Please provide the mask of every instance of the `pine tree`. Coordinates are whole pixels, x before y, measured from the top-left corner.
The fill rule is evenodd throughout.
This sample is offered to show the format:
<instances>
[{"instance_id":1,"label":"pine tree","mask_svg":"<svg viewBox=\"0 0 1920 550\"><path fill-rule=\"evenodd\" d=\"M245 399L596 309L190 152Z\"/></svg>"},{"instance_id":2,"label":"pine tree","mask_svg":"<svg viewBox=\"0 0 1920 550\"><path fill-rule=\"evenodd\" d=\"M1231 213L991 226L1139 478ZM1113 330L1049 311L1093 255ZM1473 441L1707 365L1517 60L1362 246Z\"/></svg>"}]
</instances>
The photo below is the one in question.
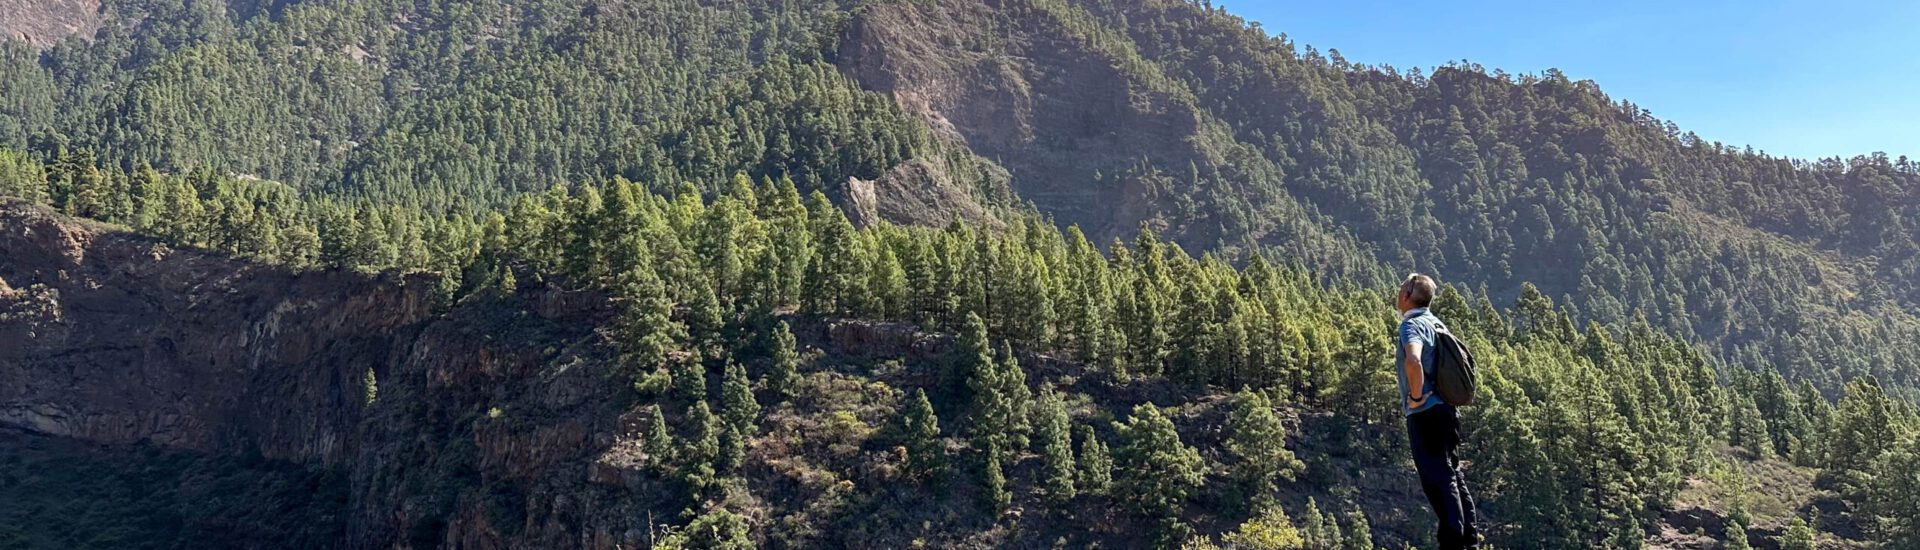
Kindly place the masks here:
<instances>
[{"instance_id":1,"label":"pine tree","mask_svg":"<svg viewBox=\"0 0 1920 550\"><path fill-rule=\"evenodd\" d=\"M1264 509L1258 515L1244 523L1235 531L1224 535L1223 540L1230 548L1250 550L1292 550L1313 548L1300 530L1280 507L1275 506Z\"/></svg>"},{"instance_id":2,"label":"pine tree","mask_svg":"<svg viewBox=\"0 0 1920 550\"><path fill-rule=\"evenodd\" d=\"M31 203L44 204L49 201L45 168L41 163L24 154L0 149L0 195L16 197Z\"/></svg>"},{"instance_id":3,"label":"pine tree","mask_svg":"<svg viewBox=\"0 0 1920 550\"><path fill-rule=\"evenodd\" d=\"M197 245L205 240L201 230L205 215L204 207L198 197L198 191L184 179L176 179L172 186L173 190L167 193L164 214L159 222L161 235L169 241L189 246ZM349 218L348 222L358 222L354 218ZM350 263L352 258L342 258Z\"/></svg>"},{"instance_id":4,"label":"pine tree","mask_svg":"<svg viewBox=\"0 0 1920 550\"><path fill-rule=\"evenodd\" d=\"M748 432L738 427L723 421L721 425L718 441L718 452L714 464L714 470L719 473L726 474L733 473L744 464L747 452L747 445L751 437Z\"/></svg>"},{"instance_id":5,"label":"pine tree","mask_svg":"<svg viewBox=\"0 0 1920 550\"><path fill-rule=\"evenodd\" d=\"M648 455L650 464L664 472L674 460L674 440L667 427L664 411L657 405L652 405L651 410L651 419L644 445L644 450Z\"/></svg>"},{"instance_id":6,"label":"pine tree","mask_svg":"<svg viewBox=\"0 0 1920 550\"><path fill-rule=\"evenodd\" d=\"M1807 380L1802 379L1800 385L1798 402L1802 408L1801 415L1806 419L1807 429L1792 457L1794 464L1805 467L1819 467L1826 452L1825 440L1833 410L1832 404Z\"/></svg>"},{"instance_id":7,"label":"pine tree","mask_svg":"<svg viewBox=\"0 0 1920 550\"><path fill-rule=\"evenodd\" d=\"M1302 536L1308 548L1327 549L1338 548L1334 541L1338 536L1338 532L1329 533L1327 528L1328 524L1328 516L1324 514L1313 497L1309 497L1306 508L1300 521Z\"/></svg>"},{"instance_id":8,"label":"pine tree","mask_svg":"<svg viewBox=\"0 0 1920 550\"><path fill-rule=\"evenodd\" d=\"M1789 448L1790 442L1806 439L1809 427L1801 405L1797 402L1798 397L1779 372L1770 370L1757 377L1757 386L1749 391L1761 416L1764 420L1774 455L1792 457L1797 449Z\"/></svg>"},{"instance_id":9,"label":"pine tree","mask_svg":"<svg viewBox=\"0 0 1920 550\"><path fill-rule=\"evenodd\" d=\"M1285 446L1286 432L1265 396L1250 389L1243 389L1236 398L1235 406L1228 419L1225 449L1235 460L1230 469L1241 493L1249 504L1249 512L1263 508L1272 503L1277 487L1275 481L1282 478L1291 481L1304 466Z\"/></svg>"},{"instance_id":10,"label":"pine tree","mask_svg":"<svg viewBox=\"0 0 1920 550\"><path fill-rule=\"evenodd\" d=\"M1198 488L1204 479L1205 462L1196 450L1182 443L1173 423L1152 403L1137 406L1128 422L1118 426L1122 443L1114 452L1115 466L1120 473L1114 484L1115 496L1135 513L1159 522L1159 536L1163 545L1177 545L1187 531L1179 520L1190 492Z\"/></svg>"},{"instance_id":11,"label":"pine tree","mask_svg":"<svg viewBox=\"0 0 1920 550\"><path fill-rule=\"evenodd\" d=\"M1211 360L1214 346L1218 345L1220 327L1216 322L1211 300L1212 293L1203 288L1205 281L1187 280L1179 284L1181 291L1177 306L1173 308L1176 317L1172 320L1171 352L1167 362L1169 376L1197 387L1215 380L1214 364Z\"/></svg>"},{"instance_id":12,"label":"pine tree","mask_svg":"<svg viewBox=\"0 0 1920 550\"><path fill-rule=\"evenodd\" d=\"M744 461L747 443L757 432L760 407L753 395L744 367L736 363L729 362L725 369L721 393L722 401L721 415L725 423L725 429L722 434L720 458L718 462L718 470L728 472L737 469Z\"/></svg>"},{"instance_id":13,"label":"pine tree","mask_svg":"<svg viewBox=\"0 0 1920 550\"><path fill-rule=\"evenodd\" d=\"M364 404L371 405L376 402L378 395L378 386L375 372L370 367L364 371L363 381Z\"/></svg>"},{"instance_id":14,"label":"pine tree","mask_svg":"<svg viewBox=\"0 0 1920 550\"><path fill-rule=\"evenodd\" d=\"M1796 516L1790 523L1785 533L1780 540L1780 550L1815 550L1815 532L1804 518Z\"/></svg>"},{"instance_id":15,"label":"pine tree","mask_svg":"<svg viewBox=\"0 0 1920 550\"><path fill-rule=\"evenodd\" d=\"M637 232L617 236L613 241L608 260L617 295L630 300L641 290L665 296L665 286L659 281L654 256L645 236ZM505 242L497 244L502 249L497 252L486 252L487 256L496 256L505 254Z\"/></svg>"},{"instance_id":16,"label":"pine tree","mask_svg":"<svg viewBox=\"0 0 1920 550\"><path fill-rule=\"evenodd\" d=\"M567 218L572 225L568 233L571 239L565 246L564 271L575 279L575 283L583 286L597 284L600 278L606 276L605 246L601 238L603 201L599 192L594 186L581 186L567 207Z\"/></svg>"},{"instance_id":17,"label":"pine tree","mask_svg":"<svg viewBox=\"0 0 1920 550\"><path fill-rule=\"evenodd\" d=\"M1520 295L1515 305L1513 327L1516 337L1525 340L1543 339L1563 344L1572 344L1575 340L1570 321L1564 312L1555 307L1554 302L1531 283L1523 283Z\"/></svg>"},{"instance_id":18,"label":"pine tree","mask_svg":"<svg viewBox=\"0 0 1920 550\"><path fill-rule=\"evenodd\" d=\"M1130 349L1127 362L1130 369L1144 375L1159 375L1162 371L1162 360L1164 356L1165 332L1161 318L1161 300L1152 280L1143 274L1135 276L1124 323L1127 328L1125 333Z\"/></svg>"},{"instance_id":19,"label":"pine tree","mask_svg":"<svg viewBox=\"0 0 1920 550\"><path fill-rule=\"evenodd\" d=\"M989 235L977 235L969 231L962 234L965 240L959 244L972 244L972 249L964 258L965 263L961 268L962 294L960 307L965 311L982 316L986 320L993 323L989 326L998 333L1004 334L1002 324L1005 320L998 318L995 301L1002 293L996 288L1006 280Z\"/></svg>"},{"instance_id":20,"label":"pine tree","mask_svg":"<svg viewBox=\"0 0 1920 550\"><path fill-rule=\"evenodd\" d=\"M1726 540L1724 546L1725 550L1751 550L1747 532L1747 527L1739 521L1730 519L1727 523L1726 528Z\"/></svg>"},{"instance_id":21,"label":"pine tree","mask_svg":"<svg viewBox=\"0 0 1920 550\"><path fill-rule=\"evenodd\" d=\"M1345 538L1345 532L1340 525L1337 513L1330 511L1322 516L1323 525L1317 530L1325 537L1323 544L1325 548L1336 549L1343 548L1348 544Z\"/></svg>"},{"instance_id":22,"label":"pine tree","mask_svg":"<svg viewBox=\"0 0 1920 550\"><path fill-rule=\"evenodd\" d=\"M694 341L701 342L710 347L717 346L727 338L726 328L727 316L721 302L711 286L702 282L693 284L691 303L686 304L687 309L686 322L688 332Z\"/></svg>"},{"instance_id":23,"label":"pine tree","mask_svg":"<svg viewBox=\"0 0 1920 550\"><path fill-rule=\"evenodd\" d=\"M726 429L725 425L711 410L705 400L695 401L689 409L686 421L692 430L683 447L677 450L676 455L682 462L680 470L689 487L699 494L716 481L716 464L721 458L721 435Z\"/></svg>"},{"instance_id":24,"label":"pine tree","mask_svg":"<svg viewBox=\"0 0 1920 550\"><path fill-rule=\"evenodd\" d=\"M1011 503L1011 495L1006 486L1006 481L1001 464L1000 451L993 449L988 449L981 457L983 471L982 478L983 496L991 513L997 516L1007 511Z\"/></svg>"},{"instance_id":25,"label":"pine tree","mask_svg":"<svg viewBox=\"0 0 1920 550\"><path fill-rule=\"evenodd\" d=\"M1762 459L1769 457L1773 449L1772 441L1766 430L1766 421L1750 397L1739 397L1732 411L1733 415L1730 419L1729 442L1752 453L1754 457Z\"/></svg>"},{"instance_id":26,"label":"pine tree","mask_svg":"<svg viewBox=\"0 0 1920 550\"><path fill-rule=\"evenodd\" d=\"M761 409L753 394L750 381L743 366L737 363L729 362L725 367L721 394L722 402L722 414L730 426L748 435L753 435L757 430L757 419Z\"/></svg>"},{"instance_id":27,"label":"pine tree","mask_svg":"<svg viewBox=\"0 0 1920 550\"><path fill-rule=\"evenodd\" d=\"M815 261L808 262L802 302L808 312L821 315L831 315L850 312L866 302L865 281L858 276L866 270L864 255L854 228L841 210L830 203L822 193L817 191L810 197L808 206L812 217L811 223L816 240Z\"/></svg>"},{"instance_id":28,"label":"pine tree","mask_svg":"<svg viewBox=\"0 0 1920 550\"><path fill-rule=\"evenodd\" d=\"M995 316L1005 324L1005 335L1024 346L1037 346L1046 343L1051 333L1055 313L1051 295L1047 291L1046 284L1048 280L1045 264L1038 258L1021 252L1016 247L1008 246L1013 249L1004 263L1007 278L994 286L1003 293L995 302L1002 310Z\"/></svg>"},{"instance_id":29,"label":"pine tree","mask_svg":"<svg viewBox=\"0 0 1920 550\"><path fill-rule=\"evenodd\" d=\"M907 478L919 481L934 479L944 466L945 456L944 444L940 439L938 419L923 389L916 389L902 416L902 427L907 455L906 468Z\"/></svg>"},{"instance_id":30,"label":"pine tree","mask_svg":"<svg viewBox=\"0 0 1920 550\"><path fill-rule=\"evenodd\" d=\"M1106 494L1111 482L1113 465L1107 447L1098 437L1090 426L1081 425L1077 427L1080 443L1078 455L1079 459L1078 486L1082 492L1094 494Z\"/></svg>"},{"instance_id":31,"label":"pine tree","mask_svg":"<svg viewBox=\"0 0 1920 550\"><path fill-rule=\"evenodd\" d=\"M661 364L687 337L686 327L672 318L672 305L664 294L664 289L652 273L637 269L623 284L621 292L626 303L615 323L616 347L622 351L622 361L631 372L646 372ZM510 270L504 279L511 279Z\"/></svg>"},{"instance_id":32,"label":"pine tree","mask_svg":"<svg viewBox=\"0 0 1920 550\"><path fill-rule=\"evenodd\" d=\"M1348 529L1344 537L1346 550L1374 550L1375 546L1372 541L1371 526L1364 512L1356 508L1348 514Z\"/></svg>"},{"instance_id":33,"label":"pine tree","mask_svg":"<svg viewBox=\"0 0 1920 550\"><path fill-rule=\"evenodd\" d=\"M1306 538L1308 548L1332 548L1331 544L1326 544L1329 538L1323 529L1327 529L1327 516L1319 510L1319 502L1315 502L1312 496L1308 496L1308 512L1300 516L1300 538Z\"/></svg>"},{"instance_id":34,"label":"pine tree","mask_svg":"<svg viewBox=\"0 0 1920 550\"><path fill-rule=\"evenodd\" d=\"M1865 508L1870 515L1877 538L1894 548L1920 548L1920 513L1915 513L1920 507L1920 437L1910 436L1903 447L1887 454L1880 463L1872 483L1869 488Z\"/></svg>"},{"instance_id":35,"label":"pine tree","mask_svg":"<svg viewBox=\"0 0 1920 550\"><path fill-rule=\"evenodd\" d=\"M956 341L943 382L948 388L965 391L971 397L973 390L974 379L989 376L994 372L993 353L984 320L977 314L969 313L956 337Z\"/></svg>"},{"instance_id":36,"label":"pine tree","mask_svg":"<svg viewBox=\"0 0 1920 550\"><path fill-rule=\"evenodd\" d=\"M790 399L797 395L800 379L798 368L800 360L797 350L796 340L787 322L781 321L774 325L770 342L772 361L766 386L784 399Z\"/></svg>"},{"instance_id":37,"label":"pine tree","mask_svg":"<svg viewBox=\"0 0 1920 550\"><path fill-rule=\"evenodd\" d=\"M1848 383L1844 397L1830 419L1826 441L1826 463L1820 478L1836 485L1844 495L1855 497L1865 485L1877 460L1895 444L1894 425L1890 402L1875 379L1870 376Z\"/></svg>"},{"instance_id":38,"label":"pine tree","mask_svg":"<svg viewBox=\"0 0 1920 550\"><path fill-rule=\"evenodd\" d=\"M713 509L702 514L689 524L684 532L684 547L689 550L752 550L757 548L751 537L751 529L744 517L724 509Z\"/></svg>"},{"instance_id":39,"label":"pine tree","mask_svg":"<svg viewBox=\"0 0 1920 550\"><path fill-rule=\"evenodd\" d=\"M1017 358L1008 343L1002 341L997 366L998 374L997 379L1000 385L999 392L1006 400L1006 425L1010 445L1008 449L1025 449L1030 445L1033 393L1027 382L1026 372L1020 365Z\"/></svg>"},{"instance_id":40,"label":"pine tree","mask_svg":"<svg viewBox=\"0 0 1920 550\"><path fill-rule=\"evenodd\" d=\"M707 396L707 390L706 369L699 355L695 355L677 359L673 362L671 372L673 395L678 402L689 405L696 402L704 402Z\"/></svg>"},{"instance_id":41,"label":"pine tree","mask_svg":"<svg viewBox=\"0 0 1920 550\"><path fill-rule=\"evenodd\" d=\"M972 395L971 415L973 427L972 440L976 449L992 454L994 460L1005 459L999 453L1018 453L1029 445L1028 403L1030 391L1025 384L1025 376L1010 352L1003 349L1002 358L996 362L989 356L983 357L977 349L972 352L962 351L963 363L985 361L964 367L971 370L967 385ZM982 343L970 340L984 333L984 324L976 323L978 316L969 319L970 333L974 334L961 348Z\"/></svg>"},{"instance_id":42,"label":"pine tree","mask_svg":"<svg viewBox=\"0 0 1920 550\"><path fill-rule=\"evenodd\" d=\"M879 251L874 257L864 286L871 296L870 312L877 317L889 319L907 319L909 311L909 292L907 276L901 262L891 248L882 244L871 248Z\"/></svg>"},{"instance_id":43,"label":"pine tree","mask_svg":"<svg viewBox=\"0 0 1920 550\"><path fill-rule=\"evenodd\" d=\"M1070 417L1060 397L1049 384L1043 387L1034 408L1037 419L1035 423L1035 434L1044 459L1044 476L1042 485L1047 496L1056 502L1070 501L1076 496L1075 477L1075 463L1071 448Z\"/></svg>"},{"instance_id":44,"label":"pine tree","mask_svg":"<svg viewBox=\"0 0 1920 550\"><path fill-rule=\"evenodd\" d=\"M712 203L706 211L694 252L705 261L705 268L710 275L716 295L724 305L733 303L742 292L740 284L744 278L746 253L743 249L744 232L751 226L743 205L733 198L724 196Z\"/></svg>"}]
</instances>

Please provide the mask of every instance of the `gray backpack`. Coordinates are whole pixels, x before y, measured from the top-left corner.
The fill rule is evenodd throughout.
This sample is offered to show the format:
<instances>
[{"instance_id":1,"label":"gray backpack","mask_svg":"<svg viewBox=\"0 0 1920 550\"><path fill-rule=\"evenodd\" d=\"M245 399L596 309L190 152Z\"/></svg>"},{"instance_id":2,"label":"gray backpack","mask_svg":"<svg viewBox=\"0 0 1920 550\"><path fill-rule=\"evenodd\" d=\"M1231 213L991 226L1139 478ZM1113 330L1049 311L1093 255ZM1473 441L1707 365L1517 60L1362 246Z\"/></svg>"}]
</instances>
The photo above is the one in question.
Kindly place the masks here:
<instances>
[{"instance_id":1,"label":"gray backpack","mask_svg":"<svg viewBox=\"0 0 1920 550\"><path fill-rule=\"evenodd\" d=\"M1447 403L1456 407L1472 405L1475 399L1476 385L1476 376L1474 359L1464 343L1454 336L1443 326L1438 326L1435 331L1434 344L1434 391Z\"/></svg>"}]
</instances>

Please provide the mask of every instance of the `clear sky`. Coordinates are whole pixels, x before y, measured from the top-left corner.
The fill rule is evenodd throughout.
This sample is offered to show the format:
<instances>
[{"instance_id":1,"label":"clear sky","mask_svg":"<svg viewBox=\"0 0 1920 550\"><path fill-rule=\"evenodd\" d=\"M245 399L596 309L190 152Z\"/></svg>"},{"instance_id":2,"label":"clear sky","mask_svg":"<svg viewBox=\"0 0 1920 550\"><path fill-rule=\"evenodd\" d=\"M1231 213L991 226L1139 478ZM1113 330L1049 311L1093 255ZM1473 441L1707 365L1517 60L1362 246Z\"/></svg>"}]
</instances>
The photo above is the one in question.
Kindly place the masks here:
<instances>
[{"instance_id":1,"label":"clear sky","mask_svg":"<svg viewBox=\"0 0 1920 550\"><path fill-rule=\"evenodd\" d=\"M1628 100L1707 139L1796 158L1844 157L1877 151L1920 158L1920 0L1621 0L1606 2L1583 0L1402 0L1214 0L1214 4L1261 24L1270 33L1286 33L1297 45L1337 50L1351 62L1428 70L1451 60L1465 60L1518 74L1558 68L1573 79L1594 79L1614 100Z\"/></svg>"}]
</instances>

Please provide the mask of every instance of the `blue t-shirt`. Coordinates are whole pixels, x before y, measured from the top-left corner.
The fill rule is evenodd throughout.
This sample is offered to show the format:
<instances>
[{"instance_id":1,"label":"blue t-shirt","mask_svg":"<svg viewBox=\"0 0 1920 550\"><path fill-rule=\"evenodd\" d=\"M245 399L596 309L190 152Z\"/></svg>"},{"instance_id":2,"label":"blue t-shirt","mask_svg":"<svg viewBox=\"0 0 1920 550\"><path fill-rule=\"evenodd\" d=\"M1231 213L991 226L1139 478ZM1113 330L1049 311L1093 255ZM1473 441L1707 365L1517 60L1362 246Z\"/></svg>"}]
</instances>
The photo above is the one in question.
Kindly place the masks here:
<instances>
[{"instance_id":1,"label":"blue t-shirt","mask_svg":"<svg viewBox=\"0 0 1920 550\"><path fill-rule=\"evenodd\" d=\"M1392 368L1398 380L1399 393L1396 402L1402 411L1409 416L1429 409L1443 402L1433 389L1435 331L1437 327L1444 327L1443 323L1426 308L1417 308L1406 312L1399 326L1395 342L1396 360ZM1409 409L1406 405L1412 395L1404 368L1406 347L1410 342L1420 345L1423 381L1420 392L1428 397L1417 407Z\"/></svg>"}]
</instances>

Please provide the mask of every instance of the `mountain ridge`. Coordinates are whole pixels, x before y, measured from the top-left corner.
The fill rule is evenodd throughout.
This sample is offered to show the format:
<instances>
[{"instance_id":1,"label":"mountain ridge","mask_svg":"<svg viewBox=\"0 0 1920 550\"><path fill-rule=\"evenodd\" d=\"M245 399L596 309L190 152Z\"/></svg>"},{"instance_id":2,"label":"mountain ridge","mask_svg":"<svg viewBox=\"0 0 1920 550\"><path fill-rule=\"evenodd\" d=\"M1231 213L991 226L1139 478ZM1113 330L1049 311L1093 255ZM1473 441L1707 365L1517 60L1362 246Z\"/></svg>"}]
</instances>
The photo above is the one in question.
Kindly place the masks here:
<instances>
[{"instance_id":1,"label":"mountain ridge","mask_svg":"<svg viewBox=\"0 0 1920 550\"><path fill-rule=\"evenodd\" d=\"M1403 73L1301 48L1206 3L1177 0L1011 0L682 3L664 0L108 2L92 39L0 45L0 194L43 206L1 206L12 264L0 266L0 334L36 342L0 352L0 370L21 379L0 420L11 427L0 460L138 467L142 449L179 449L172 478L331 484L294 513L334 518L288 536L365 546L725 545L704 535L771 546L1047 546L1057 540L1131 547L1185 541L1243 546L1247 532L1293 530L1316 548L1366 533L1391 546L1420 538L1391 407L1381 407L1385 289L1409 270L1436 274L1446 284L1436 308L1489 351L1491 405L1468 413L1476 484L1486 487L1497 541L1518 546L1718 546L1711 538L1795 536L1799 520L1830 548L1898 547L1918 533L1897 513L1912 449L1920 363L1900 345L1920 338L1920 232L1920 166L1907 158L1781 159L1705 141L1557 70L1517 76L1466 63ZM1306 470L1226 444L1236 432L1287 442ZM1093 470L1173 472L1121 481L1062 466L1091 450ZM76 470L44 470L64 494L86 493ZM176 377L230 378L200 394L175 391ZM56 528L26 533L35 543L85 545ZM132 368L138 379L68 378ZM110 447L97 456L68 453L73 442ZM957 498L926 502L929 478ZM248 516L255 534L289 526ZM42 488L0 476L0 490Z\"/></svg>"}]
</instances>

